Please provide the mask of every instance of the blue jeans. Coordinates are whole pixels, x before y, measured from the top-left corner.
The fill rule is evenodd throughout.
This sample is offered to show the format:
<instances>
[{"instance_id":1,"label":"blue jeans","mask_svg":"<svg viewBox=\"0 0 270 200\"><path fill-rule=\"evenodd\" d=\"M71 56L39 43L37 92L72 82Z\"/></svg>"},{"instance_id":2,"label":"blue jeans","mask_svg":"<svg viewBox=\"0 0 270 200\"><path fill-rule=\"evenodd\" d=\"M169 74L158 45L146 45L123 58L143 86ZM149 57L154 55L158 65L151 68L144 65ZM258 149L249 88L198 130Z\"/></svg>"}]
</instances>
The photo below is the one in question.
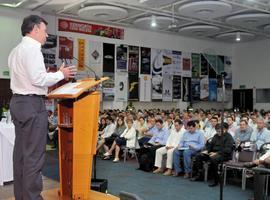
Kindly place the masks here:
<instances>
[{"instance_id":1,"label":"blue jeans","mask_svg":"<svg viewBox=\"0 0 270 200\"><path fill-rule=\"evenodd\" d=\"M184 172L187 173L191 173L191 156L195 155L198 151L190 149L186 150L181 150L175 149L173 153L173 164L175 172L175 173L179 173L183 171L182 168L182 166L180 164L180 159L181 155L183 157L184 165Z\"/></svg>"}]
</instances>

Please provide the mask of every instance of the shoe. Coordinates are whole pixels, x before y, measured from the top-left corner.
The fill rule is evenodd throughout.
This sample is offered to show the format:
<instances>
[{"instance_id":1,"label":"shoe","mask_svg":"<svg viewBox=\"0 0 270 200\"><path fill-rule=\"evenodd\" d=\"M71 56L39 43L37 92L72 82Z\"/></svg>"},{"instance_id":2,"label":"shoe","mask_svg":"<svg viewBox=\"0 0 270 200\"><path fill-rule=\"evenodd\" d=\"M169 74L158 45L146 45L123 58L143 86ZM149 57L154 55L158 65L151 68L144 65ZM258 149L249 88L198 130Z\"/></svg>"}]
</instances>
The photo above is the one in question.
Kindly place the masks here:
<instances>
[{"instance_id":1,"label":"shoe","mask_svg":"<svg viewBox=\"0 0 270 200\"><path fill-rule=\"evenodd\" d=\"M110 156L112 155L107 152L102 155L106 156Z\"/></svg>"},{"instance_id":2,"label":"shoe","mask_svg":"<svg viewBox=\"0 0 270 200\"><path fill-rule=\"evenodd\" d=\"M176 177L180 176L180 174L176 172L174 172L172 176L175 177Z\"/></svg>"},{"instance_id":3,"label":"shoe","mask_svg":"<svg viewBox=\"0 0 270 200\"><path fill-rule=\"evenodd\" d=\"M110 160L110 156L106 156L102 159L105 160Z\"/></svg>"},{"instance_id":4,"label":"shoe","mask_svg":"<svg viewBox=\"0 0 270 200\"><path fill-rule=\"evenodd\" d=\"M246 162L248 163L244 163L243 166L247 168L252 168L257 166L258 165L252 162Z\"/></svg>"},{"instance_id":5,"label":"shoe","mask_svg":"<svg viewBox=\"0 0 270 200\"><path fill-rule=\"evenodd\" d=\"M153 173L155 174L162 173L162 170L158 168L159 169L154 170Z\"/></svg>"},{"instance_id":6,"label":"shoe","mask_svg":"<svg viewBox=\"0 0 270 200\"><path fill-rule=\"evenodd\" d=\"M190 178L190 177L189 173L185 173L183 178L186 179Z\"/></svg>"},{"instance_id":7,"label":"shoe","mask_svg":"<svg viewBox=\"0 0 270 200\"><path fill-rule=\"evenodd\" d=\"M114 163L119 162L119 158L115 158L113 161Z\"/></svg>"},{"instance_id":8,"label":"shoe","mask_svg":"<svg viewBox=\"0 0 270 200\"><path fill-rule=\"evenodd\" d=\"M162 174L165 176L171 176L172 174L172 172L168 170Z\"/></svg>"},{"instance_id":9,"label":"shoe","mask_svg":"<svg viewBox=\"0 0 270 200\"><path fill-rule=\"evenodd\" d=\"M211 182L207 185L210 187L214 187L218 185L218 182L216 181L212 181L214 182Z\"/></svg>"},{"instance_id":10,"label":"shoe","mask_svg":"<svg viewBox=\"0 0 270 200\"><path fill-rule=\"evenodd\" d=\"M203 180L200 175L197 175L191 178L190 177L190 181L202 181Z\"/></svg>"}]
</instances>

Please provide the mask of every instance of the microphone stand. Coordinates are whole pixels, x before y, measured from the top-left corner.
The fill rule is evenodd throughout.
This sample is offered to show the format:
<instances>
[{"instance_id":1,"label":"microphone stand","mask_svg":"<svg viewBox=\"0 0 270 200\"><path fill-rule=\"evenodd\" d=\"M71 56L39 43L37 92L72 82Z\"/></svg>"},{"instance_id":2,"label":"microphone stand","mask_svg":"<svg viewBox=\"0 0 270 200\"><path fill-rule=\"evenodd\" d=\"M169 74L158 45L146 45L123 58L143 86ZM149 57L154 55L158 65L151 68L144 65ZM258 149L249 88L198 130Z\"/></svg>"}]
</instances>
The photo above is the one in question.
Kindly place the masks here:
<instances>
[{"instance_id":1,"label":"microphone stand","mask_svg":"<svg viewBox=\"0 0 270 200\"><path fill-rule=\"evenodd\" d=\"M221 139L222 143L221 150L222 154L223 154L224 143L223 139L224 137L223 133L224 127L224 111L225 103L224 105L225 99L225 84L224 80L227 74L226 72L221 72L222 88L222 103L221 120ZM220 200L223 200L223 181L224 177L223 164L223 157L224 155L222 155L222 159L221 160L219 172L220 178L219 176L220 182Z\"/></svg>"}]
</instances>

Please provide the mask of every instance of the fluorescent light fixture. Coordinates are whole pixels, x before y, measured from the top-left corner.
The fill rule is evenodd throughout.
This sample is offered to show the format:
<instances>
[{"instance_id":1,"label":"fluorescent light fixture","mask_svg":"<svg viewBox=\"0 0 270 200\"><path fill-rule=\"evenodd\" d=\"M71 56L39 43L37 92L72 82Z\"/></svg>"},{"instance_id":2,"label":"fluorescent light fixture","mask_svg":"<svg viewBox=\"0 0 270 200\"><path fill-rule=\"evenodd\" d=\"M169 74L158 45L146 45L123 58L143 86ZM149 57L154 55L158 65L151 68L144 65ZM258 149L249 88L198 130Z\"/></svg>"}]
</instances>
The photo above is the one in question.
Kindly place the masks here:
<instances>
[{"instance_id":1,"label":"fluorescent light fixture","mask_svg":"<svg viewBox=\"0 0 270 200\"><path fill-rule=\"evenodd\" d=\"M237 32L236 35L236 40L237 42L241 41L241 39L240 32Z\"/></svg>"},{"instance_id":2,"label":"fluorescent light fixture","mask_svg":"<svg viewBox=\"0 0 270 200\"><path fill-rule=\"evenodd\" d=\"M23 3L29 0L22 0L17 3L0 3L0 6L4 6L14 8L18 7Z\"/></svg>"},{"instance_id":3,"label":"fluorescent light fixture","mask_svg":"<svg viewBox=\"0 0 270 200\"><path fill-rule=\"evenodd\" d=\"M139 3L143 3L149 0L139 0Z\"/></svg>"},{"instance_id":4,"label":"fluorescent light fixture","mask_svg":"<svg viewBox=\"0 0 270 200\"><path fill-rule=\"evenodd\" d=\"M152 15L151 20L151 27L156 27L157 25L156 20L156 16L154 15Z\"/></svg>"}]
</instances>

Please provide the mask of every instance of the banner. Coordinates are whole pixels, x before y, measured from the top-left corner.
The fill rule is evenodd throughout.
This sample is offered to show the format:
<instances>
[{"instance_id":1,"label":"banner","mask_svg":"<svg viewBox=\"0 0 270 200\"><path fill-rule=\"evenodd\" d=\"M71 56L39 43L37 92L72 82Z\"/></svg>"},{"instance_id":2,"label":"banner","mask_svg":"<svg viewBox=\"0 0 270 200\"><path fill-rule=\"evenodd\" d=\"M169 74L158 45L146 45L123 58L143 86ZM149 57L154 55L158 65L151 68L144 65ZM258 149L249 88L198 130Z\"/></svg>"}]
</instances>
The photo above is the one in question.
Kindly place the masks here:
<instances>
[{"instance_id":1,"label":"banner","mask_svg":"<svg viewBox=\"0 0 270 200\"><path fill-rule=\"evenodd\" d=\"M173 99L173 86L172 84L173 76L169 75L164 75L163 78L163 85L162 89L163 89L162 97L162 101L172 101Z\"/></svg>"},{"instance_id":2,"label":"banner","mask_svg":"<svg viewBox=\"0 0 270 200\"><path fill-rule=\"evenodd\" d=\"M115 100L119 102L126 102L128 99L128 74L124 73L123 74L119 73L118 72L115 76Z\"/></svg>"},{"instance_id":3,"label":"banner","mask_svg":"<svg viewBox=\"0 0 270 200\"><path fill-rule=\"evenodd\" d=\"M182 75L181 64L182 66L181 57L181 52L179 51L172 51L173 59L173 65L172 63L173 67L172 65L173 71L173 75L181 76Z\"/></svg>"},{"instance_id":4,"label":"banner","mask_svg":"<svg viewBox=\"0 0 270 200\"><path fill-rule=\"evenodd\" d=\"M116 67L116 71L121 71L126 72L127 70L127 45L118 45L116 48L116 61L117 65Z\"/></svg>"},{"instance_id":5,"label":"banner","mask_svg":"<svg viewBox=\"0 0 270 200\"><path fill-rule=\"evenodd\" d=\"M84 34L93 35L110 38L120 39L124 39L124 29L101 25L86 23L81 22L77 21L63 19L59 19L58 22L58 29L59 31L70 32L80 33Z\"/></svg>"},{"instance_id":6,"label":"banner","mask_svg":"<svg viewBox=\"0 0 270 200\"><path fill-rule=\"evenodd\" d=\"M217 101L217 79L209 78L209 96L208 100L211 101Z\"/></svg>"},{"instance_id":7,"label":"banner","mask_svg":"<svg viewBox=\"0 0 270 200\"><path fill-rule=\"evenodd\" d=\"M182 54L182 76L185 77L191 77L192 73L191 75L191 53L187 53L185 52L183 53Z\"/></svg>"},{"instance_id":8,"label":"banner","mask_svg":"<svg viewBox=\"0 0 270 200\"><path fill-rule=\"evenodd\" d=\"M89 64L92 68L96 69L100 69L97 71L101 71L100 68L102 67L103 55L103 44L102 42L90 41L89 42Z\"/></svg>"},{"instance_id":9,"label":"banner","mask_svg":"<svg viewBox=\"0 0 270 200\"><path fill-rule=\"evenodd\" d=\"M154 75L156 76L152 76L152 99L155 100L162 100L162 76L158 75Z\"/></svg>"},{"instance_id":10,"label":"banner","mask_svg":"<svg viewBox=\"0 0 270 200\"><path fill-rule=\"evenodd\" d=\"M139 83L140 88L139 93L140 91L140 98L139 98L141 102L151 102L151 76L149 75L141 75L140 78L140 85Z\"/></svg>"},{"instance_id":11,"label":"banner","mask_svg":"<svg viewBox=\"0 0 270 200\"><path fill-rule=\"evenodd\" d=\"M195 102L200 101L200 79L198 78L194 79L192 79L191 82L191 88L192 92L191 90L192 95L191 98L192 96L192 101Z\"/></svg>"},{"instance_id":12,"label":"banner","mask_svg":"<svg viewBox=\"0 0 270 200\"><path fill-rule=\"evenodd\" d=\"M109 100L111 101L114 100L115 93L114 88L115 88L114 73L111 73L105 72L102 74L106 77L108 77L110 78L102 83L103 89L102 88L103 92L103 96L102 98L104 101Z\"/></svg>"},{"instance_id":13,"label":"banner","mask_svg":"<svg viewBox=\"0 0 270 200\"><path fill-rule=\"evenodd\" d=\"M227 75L224 80L225 82L225 84L232 85L232 66L231 57L229 57L225 56L224 60L225 60L224 70L227 74Z\"/></svg>"},{"instance_id":14,"label":"banner","mask_svg":"<svg viewBox=\"0 0 270 200\"><path fill-rule=\"evenodd\" d=\"M114 44L104 43L103 44L103 72L109 72L114 73L115 71L115 46Z\"/></svg>"},{"instance_id":15,"label":"banner","mask_svg":"<svg viewBox=\"0 0 270 200\"><path fill-rule=\"evenodd\" d=\"M173 99L181 99L181 76L173 76Z\"/></svg>"},{"instance_id":16,"label":"banner","mask_svg":"<svg viewBox=\"0 0 270 200\"><path fill-rule=\"evenodd\" d=\"M59 36L59 57L61 60L65 60L66 62L66 64L71 64L71 60L73 59L73 48L74 50L73 43L73 38L71 38ZM66 60L69 59L69 62Z\"/></svg>"},{"instance_id":17,"label":"banner","mask_svg":"<svg viewBox=\"0 0 270 200\"><path fill-rule=\"evenodd\" d=\"M128 57L128 70L129 74L130 72L134 73L138 73L139 67L139 47L135 46L129 46Z\"/></svg>"},{"instance_id":18,"label":"banner","mask_svg":"<svg viewBox=\"0 0 270 200\"><path fill-rule=\"evenodd\" d=\"M173 55L171 50L163 50L162 55L163 61L162 72L162 76L165 75L173 75L174 71L173 59Z\"/></svg>"},{"instance_id":19,"label":"banner","mask_svg":"<svg viewBox=\"0 0 270 200\"><path fill-rule=\"evenodd\" d=\"M156 76L157 75L162 76L163 59L163 54L161 49L153 49L152 47L151 52L151 64L152 76Z\"/></svg>"},{"instance_id":20,"label":"banner","mask_svg":"<svg viewBox=\"0 0 270 200\"><path fill-rule=\"evenodd\" d=\"M128 74L129 84L129 100L138 100L139 98L139 92L138 94L139 90L138 92L139 85L138 78L138 73L130 73Z\"/></svg>"},{"instance_id":21,"label":"banner","mask_svg":"<svg viewBox=\"0 0 270 200\"><path fill-rule=\"evenodd\" d=\"M199 78L200 76L200 56L201 58L200 54L192 53L192 78Z\"/></svg>"},{"instance_id":22,"label":"banner","mask_svg":"<svg viewBox=\"0 0 270 200\"><path fill-rule=\"evenodd\" d=\"M140 74L150 74L151 72L151 48L142 47L140 48L141 50L141 63Z\"/></svg>"},{"instance_id":23,"label":"banner","mask_svg":"<svg viewBox=\"0 0 270 200\"><path fill-rule=\"evenodd\" d=\"M183 102L190 102L191 94L191 78L189 78L183 77L183 90L182 88L183 94Z\"/></svg>"},{"instance_id":24,"label":"banner","mask_svg":"<svg viewBox=\"0 0 270 200\"><path fill-rule=\"evenodd\" d=\"M85 70L85 39L78 39L78 63L77 67L78 65L78 70Z\"/></svg>"},{"instance_id":25,"label":"banner","mask_svg":"<svg viewBox=\"0 0 270 200\"><path fill-rule=\"evenodd\" d=\"M42 51L44 59L44 61L46 68L57 68L56 59L56 54L57 40L57 36L55 35L48 34L48 37L45 43L42 47Z\"/></svg>"},{"instance_id":26,"label":"banner","mask_svg":"<svg viewBox=\"0 0 270 200\"><path fill-rule=\"evenodd\" d=\"M200 76L207 76L208 74L208 64L207 60L202 53L201 55L200 53L201 57L201 65L200 74L201 72Z\"/></svg>"},{"instance_id":27,"label":"banner","mask_svg":"<svg viewBox=\"0 0 270 200\"><path fill-rule=\"evenodd\" d=\"M208 76L206 76L202 78L200 84L200 99L203 101L207 101L209 96L209 81Z\"/></svg>"}]
</instances>

